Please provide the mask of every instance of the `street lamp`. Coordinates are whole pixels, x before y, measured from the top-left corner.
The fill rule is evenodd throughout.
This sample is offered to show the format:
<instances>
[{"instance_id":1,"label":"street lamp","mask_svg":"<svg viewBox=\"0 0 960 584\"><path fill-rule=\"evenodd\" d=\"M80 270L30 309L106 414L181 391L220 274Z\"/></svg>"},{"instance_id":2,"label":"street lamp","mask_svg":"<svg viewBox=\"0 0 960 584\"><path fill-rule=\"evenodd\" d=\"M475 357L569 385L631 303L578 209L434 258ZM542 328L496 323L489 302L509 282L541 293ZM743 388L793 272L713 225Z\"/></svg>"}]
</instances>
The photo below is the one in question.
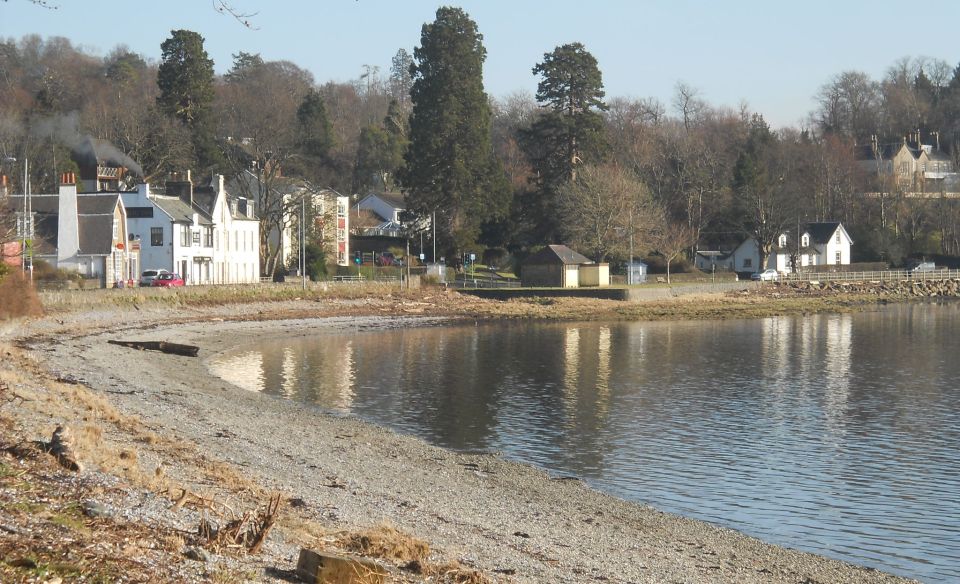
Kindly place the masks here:
<instances>
[{"instance_id":1,"label":"street lamp","mask_svg":"<svg viewBox=\"0 0 960 584\"><path fill-rule=\"evenodd\" d=\"M21 222L21 266L23 271L29 270L29 276L32 283L33 278L33 255L32 251L33 235L32 203L30 194L29 177L29 161L25 157L23 180L24 191L23 214ZM18 159L9 156L2 159L3 163L16 163ZM30 244L29 261L28 260L28 240Z\"/></svg>"}]
</instances>

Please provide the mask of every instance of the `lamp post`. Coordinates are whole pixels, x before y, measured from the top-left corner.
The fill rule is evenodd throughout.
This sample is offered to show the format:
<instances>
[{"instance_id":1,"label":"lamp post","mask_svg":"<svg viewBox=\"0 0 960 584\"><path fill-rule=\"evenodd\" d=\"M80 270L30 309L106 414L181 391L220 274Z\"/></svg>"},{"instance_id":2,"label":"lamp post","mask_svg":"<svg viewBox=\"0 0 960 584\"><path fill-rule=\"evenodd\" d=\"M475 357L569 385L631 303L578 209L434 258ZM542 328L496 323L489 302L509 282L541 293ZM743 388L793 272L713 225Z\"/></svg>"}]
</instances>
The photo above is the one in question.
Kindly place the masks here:
<instances>
[{"instance_id":1,"label":"lamp post","mask_svg":"<svg viewBox=\"0 0 960 584\"><path fill-rule=\"evenodd\" d=\"M21 267L23 271L29 271L29 276L31 283L33 279L33 254L32 250L33 234L32 204L29 181L29 160L25 156L24 163L23 184L24 190L23 213L20 226L21 236ZM5 163L17 163L16 157L6 157L1 160ZM30 246L28 253L28 241Z\"/></svg>"}]
</instances>

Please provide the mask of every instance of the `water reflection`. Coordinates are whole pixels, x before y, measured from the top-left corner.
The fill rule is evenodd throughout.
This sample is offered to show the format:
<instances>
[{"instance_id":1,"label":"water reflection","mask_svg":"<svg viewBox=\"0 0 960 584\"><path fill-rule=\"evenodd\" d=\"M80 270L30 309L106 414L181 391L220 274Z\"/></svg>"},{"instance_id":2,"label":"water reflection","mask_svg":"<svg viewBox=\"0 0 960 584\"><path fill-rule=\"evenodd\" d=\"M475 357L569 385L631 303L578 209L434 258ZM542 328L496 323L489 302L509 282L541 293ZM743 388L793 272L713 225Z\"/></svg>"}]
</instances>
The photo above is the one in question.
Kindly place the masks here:
<instances>
[{"instance_id":1,"label":"water reflection","mask_svg":"<svg viewBox=\"0 0 960 584\"><path fill-rule=\"evenodd\" d=\"M428 328L268 341L226 356L211 368L239 386L363 417L459 450L496 450L562 474L575 474L616 495L731 526L765 539L931 581L960 580L960 467L955 455L960 439L959 363L954 357L960 344L952 333L960 322L960 305L910 305L869 314L694 323L539 324Z\"/></svg>"}]
</instances>

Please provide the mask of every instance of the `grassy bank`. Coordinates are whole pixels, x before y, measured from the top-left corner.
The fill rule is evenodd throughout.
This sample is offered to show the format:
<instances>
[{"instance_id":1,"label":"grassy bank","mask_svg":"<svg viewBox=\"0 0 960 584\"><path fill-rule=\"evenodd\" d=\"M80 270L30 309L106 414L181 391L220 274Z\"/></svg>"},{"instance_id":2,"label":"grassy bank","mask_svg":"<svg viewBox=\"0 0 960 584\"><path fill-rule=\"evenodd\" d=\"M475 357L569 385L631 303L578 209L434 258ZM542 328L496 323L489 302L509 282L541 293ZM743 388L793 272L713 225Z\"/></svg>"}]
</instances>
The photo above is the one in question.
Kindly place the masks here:
<instances>
[{"instance_id":1,"label":"grassy bank","mask_svg":"<svg viewBox=\"0 0 960 584\"><path fill-rule=\"evenodd\" d=\"M674 320L752 318L832 312L852 312L864 310L886 301L904 299L865 293L830 292L814 293L782 287L767 286L743 291L708 293L637 302L593 298L527 297L504 300L485 299L437 287L403 290L395 283L309 283L305 290L297 283L206 287L202 286L177 289L140 289L40 292L39 299L45 312L51 314L113 309L169 311L169 318L189 320L191 309L224 306L251 305L246 318L262 319L386 314L393 315L424 315L484 319L603 320Z\"/></svg>"}]
</instances>

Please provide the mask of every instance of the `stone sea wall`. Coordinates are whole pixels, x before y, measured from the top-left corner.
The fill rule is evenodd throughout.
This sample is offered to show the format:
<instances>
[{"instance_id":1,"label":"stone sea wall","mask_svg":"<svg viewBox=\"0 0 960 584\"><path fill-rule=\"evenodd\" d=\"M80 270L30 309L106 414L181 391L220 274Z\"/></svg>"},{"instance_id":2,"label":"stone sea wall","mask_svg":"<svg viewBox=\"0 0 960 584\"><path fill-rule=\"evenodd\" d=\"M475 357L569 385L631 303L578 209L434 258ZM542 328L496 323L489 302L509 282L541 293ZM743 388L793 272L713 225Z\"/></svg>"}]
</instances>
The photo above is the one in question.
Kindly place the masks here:
<instances>
[{"instance_id":1,"label":"stone sea wall","mask_svg":"<svg viewBox=\"0 0 960 584\"><path fill-rule=\"evenodd\" d=\"M904 297L960 297L960 279L938 279L936 280L908 280L886 281L840 282L829 281L793 282L782 283L777 286L800 292L870 294L881 296Z\"/></svg>"}]
</instances>

